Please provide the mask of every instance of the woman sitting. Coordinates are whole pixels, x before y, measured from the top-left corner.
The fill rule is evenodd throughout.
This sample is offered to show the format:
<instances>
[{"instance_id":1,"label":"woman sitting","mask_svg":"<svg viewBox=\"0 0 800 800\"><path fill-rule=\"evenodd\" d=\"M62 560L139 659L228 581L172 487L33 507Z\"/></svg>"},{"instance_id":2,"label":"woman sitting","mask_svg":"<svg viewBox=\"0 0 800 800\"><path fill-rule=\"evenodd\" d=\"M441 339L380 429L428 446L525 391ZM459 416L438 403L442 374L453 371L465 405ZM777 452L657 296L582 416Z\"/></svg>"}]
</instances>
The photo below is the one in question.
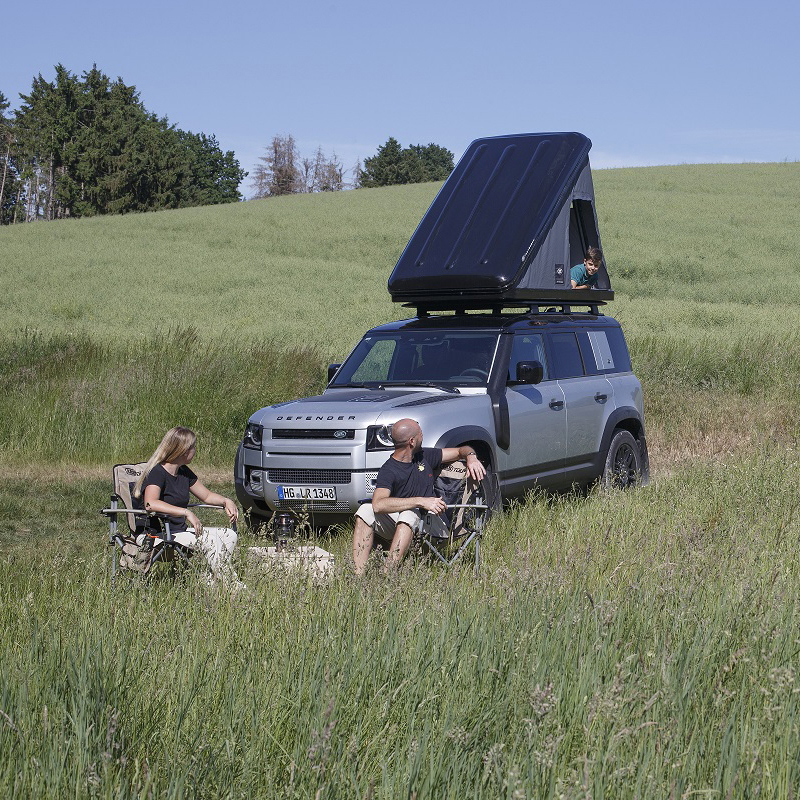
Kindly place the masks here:
<instances>
[{"instance_id":1,"label":"woman sitting","mask_svg":"<svg viewBox=\"0 0 800 800\"><path fill-rule=\"evenodd\" d=\"M214 578L236 579L229 562L237 541L237 533L230 528L204 528L197 516L188 507L191 493L202 503L223 506L232 524L238 519L238 509L233 501L210 490L200 482L189 466L196 453L196 434L186 427L176 426L167 432L160 444L148 461L134 489L134 496L143 500L145 510L166 515L175 541L182 545L195 548L198 543L208 563Z\"/></svg>"}]
</instances>

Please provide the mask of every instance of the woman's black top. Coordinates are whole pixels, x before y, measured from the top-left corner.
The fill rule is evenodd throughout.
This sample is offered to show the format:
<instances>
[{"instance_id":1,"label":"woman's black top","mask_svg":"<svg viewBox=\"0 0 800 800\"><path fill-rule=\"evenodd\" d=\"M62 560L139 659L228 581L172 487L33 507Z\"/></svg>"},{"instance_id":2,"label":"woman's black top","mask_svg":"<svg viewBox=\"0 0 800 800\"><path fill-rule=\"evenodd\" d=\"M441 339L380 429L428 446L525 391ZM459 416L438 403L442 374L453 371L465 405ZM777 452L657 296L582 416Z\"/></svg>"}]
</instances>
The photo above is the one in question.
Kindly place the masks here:
<instances>
[{"instance_id":1,"label":"woman's black top","mask_svg":"<svg viewBox=\"0 0 800 800\"><path fill-rule=\"evenodd\" d=\"M197 481L197 477L187 465L181 465L178 469L175 476L171 475L161 464L156 464L142 483L142 494L147 487L151 485L158 486L160 491L159 500L183 508L188 506L190 498L190 487ZM183 532L188 528L184 517L168 516L171 533Z\"/></svg>"}]
</instances>

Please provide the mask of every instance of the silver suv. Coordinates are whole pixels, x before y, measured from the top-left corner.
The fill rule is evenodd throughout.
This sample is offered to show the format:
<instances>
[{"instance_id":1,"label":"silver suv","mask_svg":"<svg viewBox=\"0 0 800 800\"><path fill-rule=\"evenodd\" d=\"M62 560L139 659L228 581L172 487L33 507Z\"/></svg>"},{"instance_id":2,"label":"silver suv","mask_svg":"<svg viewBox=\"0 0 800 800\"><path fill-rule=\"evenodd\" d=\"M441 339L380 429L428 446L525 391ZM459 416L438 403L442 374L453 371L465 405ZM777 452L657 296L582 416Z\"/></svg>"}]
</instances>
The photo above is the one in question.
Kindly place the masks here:
<instances>
[{"instance_id":1,"label":"silver suv","mask_svg":"<svg viewBox=\"0 0 800 800\"><path fill-rule=\"evenodd\" d=\"M254 516L265 518L281 508L308 508L318 526L334 523L352 515L361 501L372 496L377 472L393 449L388 432L394 421L407 416L419 421L428 447L473 446L486 467L496 471L504 498L519 497L536 485L556 490L601 481L624 488L646 480L648 473L641 384L633 373L623 333L618 322L593 310L582 314L565 307L557 311L489 314L429 315L377 327L367 333L342 365L331 365L332 380L321 395L263 408L250 417L236 460L235 479L238 499Z\"/></svg>"},{"instance_id":2,"label":"silver suv","mask_svg":"<svg viewBox=\"0 0 800 800\"><path fill-rule=\"evenodd\" d=\"M641 385L632 372L628 350L619 324L598 310L614 297L604 259L593 289L570 289L570 265L580 264L589 247L601 247L589 159L590 140L579 133L539 133L477 139L470 145L420 222L388 280L392 300L417 308L415 317L369 330L344 363L330 366L328 387L321 395L264 408L250 416L235 464L236 492L245 509L262 518L281 508L307 508L320 526L349 517L373 491L377 472L393 449L388 430L399 418L412 417L421 424L428 447L472 446L487 468L496 471L504 498L519 497L532 487L561 488L602 481L624 487L647 480L648 468Z\"/></svg>"}]
</instances>

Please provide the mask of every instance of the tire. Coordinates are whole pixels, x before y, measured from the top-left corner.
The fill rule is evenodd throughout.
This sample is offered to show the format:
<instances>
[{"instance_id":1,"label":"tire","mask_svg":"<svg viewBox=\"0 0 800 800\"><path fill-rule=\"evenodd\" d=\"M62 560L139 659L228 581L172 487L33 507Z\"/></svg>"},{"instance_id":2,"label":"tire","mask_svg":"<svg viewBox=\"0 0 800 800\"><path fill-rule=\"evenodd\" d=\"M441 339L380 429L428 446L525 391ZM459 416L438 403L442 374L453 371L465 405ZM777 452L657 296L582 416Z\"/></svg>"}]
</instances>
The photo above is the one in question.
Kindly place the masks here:
<instances>
[{"instance_id":1,"label":"tire","mask_svg":"<svg viewBox=\"0 0 800 800\"><path fill-rule=\"evenodd\" d=\"M626 489L641 485L643 481L643 460L638 442L629 431L622 429L616 429L613 434L605 461L601 482L606 489Z\"/></svg>"}]
</instances>

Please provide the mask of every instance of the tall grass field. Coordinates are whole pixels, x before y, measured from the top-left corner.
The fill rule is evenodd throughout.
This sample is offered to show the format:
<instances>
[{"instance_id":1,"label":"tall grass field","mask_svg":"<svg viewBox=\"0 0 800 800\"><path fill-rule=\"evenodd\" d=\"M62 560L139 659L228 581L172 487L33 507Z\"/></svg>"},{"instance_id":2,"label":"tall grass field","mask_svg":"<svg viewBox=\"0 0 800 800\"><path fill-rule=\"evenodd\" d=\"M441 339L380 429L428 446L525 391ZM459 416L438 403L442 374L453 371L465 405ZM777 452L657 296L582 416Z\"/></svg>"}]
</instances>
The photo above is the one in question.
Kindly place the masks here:
<instances>
[{"instance_id":1,"label":"tall grass field","mask_svg":"<svg viewBox=\"0 0 800 800\"><path fill-rule=\"evenodd\" d=\"M800 226L800 163L688 166L600 171L595 174L601 236L617 298L606 309L623 323L644 391L653 483L636 491L551 497L535 493L492 519L477 579L470 564L448 572L418 556L394 576L351 577L348 525L315 538L338 558L335 576L326 584L261 568L246 559L247 546L265 541L242 525L236 567L248 591L232 594L206 584L200 562L174 576L164 569L149 583L110 577L105 522L96 511L108 502L111 464L148 457L166 428L185 423L199 431L197 470L217 490L232 495L232 459L248 415L265 404L320 391L327 362L341 360L368 327L414 313L390 303L385 280L439 185L424 185L255 201L238 205L0 228L0 620L0 797L580 798L794 797L800 792L800 453Z\"/></svg>"}]
</instances>

